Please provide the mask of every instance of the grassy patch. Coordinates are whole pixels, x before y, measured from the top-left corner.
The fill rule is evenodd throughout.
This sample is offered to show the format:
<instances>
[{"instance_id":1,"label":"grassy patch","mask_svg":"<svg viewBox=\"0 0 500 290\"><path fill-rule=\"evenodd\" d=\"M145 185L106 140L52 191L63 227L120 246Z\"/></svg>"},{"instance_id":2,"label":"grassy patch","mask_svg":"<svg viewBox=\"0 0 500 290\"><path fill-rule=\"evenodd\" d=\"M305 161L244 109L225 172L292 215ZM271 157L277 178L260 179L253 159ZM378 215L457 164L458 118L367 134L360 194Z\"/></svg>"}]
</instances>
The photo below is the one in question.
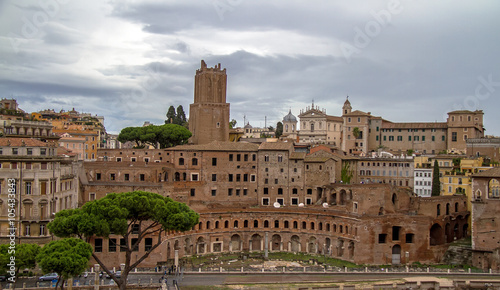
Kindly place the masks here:
<instances>
[{"instance_id":1,"label":"grassy patch","mask_svg":"<svg viewBox=\"0 0 500 290\"><path fill-rule=\"evenodd\" d=\"M329 266L343 267L354 268L359 266L355 264L350 262L328 257L322 256L310 255L302 253L296 253L298 254L287 252L273 252L269 254L269 259L274 260L292 261L304 263L307 263L312 261L321 264Z\"/></svg>"}]
</instances>

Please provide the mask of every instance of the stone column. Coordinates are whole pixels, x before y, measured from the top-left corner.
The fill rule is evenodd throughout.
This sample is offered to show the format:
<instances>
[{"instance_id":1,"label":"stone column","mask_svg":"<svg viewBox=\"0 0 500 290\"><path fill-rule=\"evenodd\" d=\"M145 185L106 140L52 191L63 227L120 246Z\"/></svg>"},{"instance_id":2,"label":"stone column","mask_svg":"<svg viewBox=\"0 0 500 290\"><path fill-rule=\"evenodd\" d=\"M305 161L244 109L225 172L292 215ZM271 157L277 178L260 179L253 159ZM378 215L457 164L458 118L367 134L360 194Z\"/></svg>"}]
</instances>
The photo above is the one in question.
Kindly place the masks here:
<instances>
[{"instance_id":1,"label":"stone column","mask_svg":"<svg viewBox=\"0 0 500 290\"><path fill-rule=\"evenodd\" d=\"M95 275L94 280L95 278L94 285L94 289L97 290L99 289L99 278L100 266L99 264L95 264L94 267L95 271Z\"/></svg>"},{"instance_id":2,"label":"stone column","mask_svg":"<svg viewBox=\"0 0 500 290\"><path fill-rule=\"evenodd\" d=\"M249 251L252 251L253 249L253 244L251 239L249 242Z\"/></svg>"},{"instance_id":3,"label":"stone column","mask_svg":"<svg viewBox=\"0 0 500 290\"><path fill-rule=\"evenodd\" d=\"M291 242L289 240L288 245L288 252L291 252L292 250L291 246Z\"/></svg>"},{"instance_id":4,"label":"stone column","mask_svg":"<svg viewBox=\"0 0 500 290\"><path fill-rule=\"evenodd\" d=\"M265 237L265 241L264 245L265 243L264 254L264 258L266 258L266 260L269 256L269 234L267 231Z\"/></svg>"},{"instance_id":5,"label":"stone column","mask_svg":"<svg viewBox=\"0 0 500 290\"><path fill-rule=\"evenodd\" d=\"M175 250L174 253L174 264L176 268L178 268L179 262L179 250Z\"/></svg>"}]
</instances>

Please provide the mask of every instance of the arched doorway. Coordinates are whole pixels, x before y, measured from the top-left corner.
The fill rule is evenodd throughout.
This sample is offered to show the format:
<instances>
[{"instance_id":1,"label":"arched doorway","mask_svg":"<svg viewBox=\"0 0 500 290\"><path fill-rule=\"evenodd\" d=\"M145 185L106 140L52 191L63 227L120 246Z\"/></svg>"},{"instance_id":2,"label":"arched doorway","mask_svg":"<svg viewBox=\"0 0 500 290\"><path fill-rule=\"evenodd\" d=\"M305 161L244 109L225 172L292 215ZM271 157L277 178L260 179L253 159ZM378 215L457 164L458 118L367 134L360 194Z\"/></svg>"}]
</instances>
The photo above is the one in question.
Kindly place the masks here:
<instances>
[{"instance_id":1,"label":"arched doorway","mask_svg":"<svg viewBox=\"0 0 500 290\"><path fill-rule=\"evenodd\" d=\"M393 265L397 265L401 263L401 246L399 245L394 245L392 249L392 263Z\"/></svg>"},{"instance_id":2,"label":"arched doorway","mask_svg":"<svg viewBox=\"0 0 500 290\"><path fill-rule=\"evenodd\" d=\"M258 234L254 234L251 238L250 242L251 246L251 250L254 251L261 251L261 245L262 237Z\"/></svg>"},{"instance_id":3,"label":"arched doorway","mask_svg":"<svg viewBox=\"0 0 500 290\"><path fill-rule=\"evenodd\" d=\"M430 244L431 246L436 245L440 245L445 243L444 235L442 227L438 224L435 224L431 227L430 232Z\"/></svg>"},{"instance_id":4,"label":"arched doorway","mask_svg":"<svg viewBox=\"0 0 500 290\"><path fill-rule=\"evenodd\" d=\"M272 243L271 250L274 251L280 251L281 249L281 236L276 234L272 236Z\"/></svg>"},{"instance_id":5,"label":"arched doorway","mask_svg":"<svg viewBox=\"0 0 500 290\"><path fill-rule=\"evenodd\" d=\"M331 253L331 249L330 251L331 245L331 240L330 238L326 238L325 241L325 254L330 255Z\"/></svg>"},{"instance_id":6,"label":"arched doorway","mask_svg":"<svg viewBox=\"0 0 500 290\"><path fill-rule=\"evenodd\" d=\"M308 247L307 252L310 253L316 253L316 249L317 247L316 243L316 239L313 235L313 237L310 237L308 243Z\"/></svg>"},{"instance_id":7,"label":"arched doorway","mask_svg":"<svg viewBox=\"0 0 500 290\"><path fill-rule=\"evenodd\" d=\"M184 242L184 250L186 255L192 255L193 251L193 246L191 242L191 239L190 238L186 238Z\"/></svg>"},{"instance_id":8,"label":"arched doorway","mask_svg":"<svg viewBox=\"0 0 500 290\"><path fill-rule=\"evenodd\" d=\"M197 253L200 254L204 254L205 252L205 248L206 244L203 238L204 237L199 237L197 240Z\"/></svg>"},{"instance_id":9,"label":"arched doorway","mask_svg":"<svg viewBox=\"0 0 500 290\"><path fill-rule=\"evenodd\" d=\"M239 251L241 250L240 246L241 242L241 239L239 235L236 234L231 237L231 250L234 251Z\"/></svg>"},{"instance_id":10,"label":"arched doorway","mask_svg":"<svg viewBox=\"0 0 500 290\"><path fill-rule=\"evenodd\" d=\"M291 238L291 251L294 252L300 252L300 239L297 235L293 235Z\"/></svg>"},{"instance_id":11,"label":"arched doorway","mask_svg":"<svg viewBox=\"0 0 500 290\"><path fill-rule=\"evenodd\" d=\"M340 238L337 242L337 255L338 257L342 257L344 253L344 241L341 239Z\"/></svg>"}]
</instances>

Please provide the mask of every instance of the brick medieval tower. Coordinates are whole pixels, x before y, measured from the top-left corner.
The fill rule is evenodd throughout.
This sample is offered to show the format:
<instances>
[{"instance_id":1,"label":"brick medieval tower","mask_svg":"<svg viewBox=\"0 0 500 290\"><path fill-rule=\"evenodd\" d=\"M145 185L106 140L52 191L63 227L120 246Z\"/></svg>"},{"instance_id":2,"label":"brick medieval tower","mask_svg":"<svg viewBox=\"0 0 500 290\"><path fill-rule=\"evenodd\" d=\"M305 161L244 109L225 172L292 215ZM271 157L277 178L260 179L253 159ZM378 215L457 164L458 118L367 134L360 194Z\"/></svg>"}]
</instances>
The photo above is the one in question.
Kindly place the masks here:
<instances>
[{"instance_id":1,"label":"brick medieval tower","mask_svg":"<svg viewBox=\"0 0 500 290\"><path fill-rule=\"evenodd\" d=\"M200 69L196 71L194 93L194 103L190 105L189 122L189 129L193 135L190 139L190 143L195 144L205 144L214 141L229 141L229 109L230 105L226 101L226 94L227 80L226 69L221 70L220 62L216 67L208 68L206 64L202 59Z\"/></svg>"}]
</instances>

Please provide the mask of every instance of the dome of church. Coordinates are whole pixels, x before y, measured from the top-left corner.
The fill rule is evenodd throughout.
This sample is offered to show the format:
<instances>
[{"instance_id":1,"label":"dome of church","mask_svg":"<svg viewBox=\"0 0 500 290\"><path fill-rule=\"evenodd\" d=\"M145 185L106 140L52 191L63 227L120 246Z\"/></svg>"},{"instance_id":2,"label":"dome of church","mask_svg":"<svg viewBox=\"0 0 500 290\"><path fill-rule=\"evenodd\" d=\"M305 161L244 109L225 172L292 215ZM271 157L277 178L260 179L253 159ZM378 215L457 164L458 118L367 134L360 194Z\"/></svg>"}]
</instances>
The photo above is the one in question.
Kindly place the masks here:
<instances>
[{"instance_id":1,"label":"dome of church","mask_svg":"<svg viewBox=\"0 0 500 290\"><path fill-rule=\"evenodd\" d=\"M244 126L245 129L249 129L253 128L249 123L249 122L246 123L248 124Z\"/></svg>"},{"instance_id":2,"label":"dome of church","mask_svg":"<svg viewBox=\"0 0 500 290\"><path fill-rule=\"evenodd\" d=\"M283 122L297 122L297 120L295 116L291 113L291 109L288 114L283 118Z\"/></svg>"}]
</instances>

